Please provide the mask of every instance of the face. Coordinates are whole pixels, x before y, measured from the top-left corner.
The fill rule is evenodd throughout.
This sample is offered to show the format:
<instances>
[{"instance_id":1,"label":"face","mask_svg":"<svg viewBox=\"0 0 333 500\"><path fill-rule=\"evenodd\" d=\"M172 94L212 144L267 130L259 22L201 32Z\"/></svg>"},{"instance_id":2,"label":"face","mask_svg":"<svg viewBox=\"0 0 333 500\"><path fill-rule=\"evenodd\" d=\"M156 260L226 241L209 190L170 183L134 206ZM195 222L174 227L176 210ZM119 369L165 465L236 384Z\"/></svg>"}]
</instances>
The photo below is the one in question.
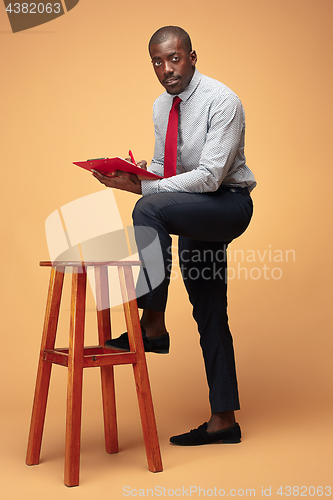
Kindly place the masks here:
<instances>
[{"instance_id":1,"label":"face","mask_svg":"<svg viewBox=\"0 0 333 500\"><path fill-rule=\"evenodd\" d=\"M188 85L194 73L197 57L195 51L188 52L184 49L180 40L175 37L171 37L163 43L151 45L150 50L150 54L152 59L152 63L156 74L160 82L169 94L176 95L182 92Z\"/></svg>"}]
</instances>

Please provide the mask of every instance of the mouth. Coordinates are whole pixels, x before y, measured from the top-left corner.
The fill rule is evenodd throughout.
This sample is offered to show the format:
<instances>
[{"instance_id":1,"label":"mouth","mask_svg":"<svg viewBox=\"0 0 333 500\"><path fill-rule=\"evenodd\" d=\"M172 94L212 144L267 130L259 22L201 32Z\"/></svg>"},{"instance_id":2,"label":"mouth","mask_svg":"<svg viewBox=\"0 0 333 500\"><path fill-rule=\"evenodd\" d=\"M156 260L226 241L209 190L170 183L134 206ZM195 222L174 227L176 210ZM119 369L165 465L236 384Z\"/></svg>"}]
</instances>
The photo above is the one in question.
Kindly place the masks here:
<instances>
[{"instance_id":1,"label":"mouth","mask_svg":"<svg viewBox=\"0 0 333 500\"><path fill-rule=\"evenodd\" d=\"M176 84L179 80L179 77L172 77L168 78L162 81L166 85L172 85Z\"/></svg>"}]
</instances>

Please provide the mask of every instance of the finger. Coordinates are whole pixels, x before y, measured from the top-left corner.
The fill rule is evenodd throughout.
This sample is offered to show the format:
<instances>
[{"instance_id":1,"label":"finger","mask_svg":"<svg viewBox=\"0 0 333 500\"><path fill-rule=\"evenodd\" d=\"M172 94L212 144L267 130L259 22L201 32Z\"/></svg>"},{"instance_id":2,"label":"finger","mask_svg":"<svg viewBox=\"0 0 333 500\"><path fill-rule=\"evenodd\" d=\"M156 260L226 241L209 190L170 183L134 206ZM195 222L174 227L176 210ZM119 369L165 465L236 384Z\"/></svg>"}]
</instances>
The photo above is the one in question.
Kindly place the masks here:
<instances>
[{"instance_id":1,"label":"finger","mask_svg":"<svg viewBox=\"0 0 333 500\"><path fill-rule=\"evenodd\" d=\"M94 176L98 178L99 179L105 179L116 176L115 175L115 172L107 173L103 173L99 171L93 170L92 171Z\"/></svg>"},{"instance_id":2,"label":"finger","mask_svg":"<svg viewBox=\"0 0 333 500\"><path fill-rule=\"evenodd\" d=\"M137 165L141 168L145 170L147 170L147 162L144 160L142 160L138 162Z\"/></svg>"},{"instance_id":3,"label":"finger","mask_svg":"<svg viewBox=\"0 0 333 500\"><path fill-rule=\"evenodd\" d=\"M92 173L95 178L101 181L101 173L99 171L93 170L92 169Z\"/></svg>"}]
</instances>

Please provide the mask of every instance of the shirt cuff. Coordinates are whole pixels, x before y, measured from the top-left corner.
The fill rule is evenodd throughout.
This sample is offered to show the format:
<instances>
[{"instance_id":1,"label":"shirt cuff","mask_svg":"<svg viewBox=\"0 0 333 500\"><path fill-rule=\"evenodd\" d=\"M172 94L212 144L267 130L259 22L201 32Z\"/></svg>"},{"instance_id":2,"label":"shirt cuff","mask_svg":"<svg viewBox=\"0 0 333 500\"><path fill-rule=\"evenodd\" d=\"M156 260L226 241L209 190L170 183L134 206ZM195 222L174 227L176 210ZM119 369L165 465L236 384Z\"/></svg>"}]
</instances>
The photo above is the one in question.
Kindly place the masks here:
<instances>
[{"instance_id":1,"label":"shirt cuff","mask_svg":"<svg viewBox=\"0 0 333 500\"><path fill-rule=\"evenodd\" d=\"M159 180L143 180L145 179L141 180L141 184L142 196L144 196L157 193L158 191Z\"/></svg>"}]
</instances>

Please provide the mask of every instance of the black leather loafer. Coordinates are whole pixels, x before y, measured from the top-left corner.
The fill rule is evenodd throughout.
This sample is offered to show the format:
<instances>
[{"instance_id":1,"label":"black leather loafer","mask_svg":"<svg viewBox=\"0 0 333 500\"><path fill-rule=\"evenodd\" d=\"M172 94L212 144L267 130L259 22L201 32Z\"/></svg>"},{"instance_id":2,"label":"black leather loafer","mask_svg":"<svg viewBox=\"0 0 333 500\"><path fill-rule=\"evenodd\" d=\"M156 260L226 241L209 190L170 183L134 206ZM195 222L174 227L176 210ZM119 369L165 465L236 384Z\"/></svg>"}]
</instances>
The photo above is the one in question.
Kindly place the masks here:
<instances>
[{"instance_id":1,"label":"black leather loafer","mask_svg":"<svg viewBox=\"0 0 333 500\"><path fill-rule=\"evenodd\" d=\"M241 440L241 431L238 422L229 427L222 430L210 433L207 432L207 421L196 429L190 431L190 432L175 436L170 437L170 443L181 446L191 446L215 443L221 442L222 443L239 443Z\"/></svg>"},{"instance_id":2,"label":"black leather loafer","mask_svg":"<svg viewBox=\"0 0 333 500\"><path fill-rule=\"evenodd\" d=\"M142 333L143 343L145 352L151 352L165 354L169 353L170 341L169 334L164 335L156 337L147 337L145 330L141 327ZM119 350L124 351L130 351L127 331L119 337L114 339L106 340L105 347Z\"/></svg>"}]
</instances>

